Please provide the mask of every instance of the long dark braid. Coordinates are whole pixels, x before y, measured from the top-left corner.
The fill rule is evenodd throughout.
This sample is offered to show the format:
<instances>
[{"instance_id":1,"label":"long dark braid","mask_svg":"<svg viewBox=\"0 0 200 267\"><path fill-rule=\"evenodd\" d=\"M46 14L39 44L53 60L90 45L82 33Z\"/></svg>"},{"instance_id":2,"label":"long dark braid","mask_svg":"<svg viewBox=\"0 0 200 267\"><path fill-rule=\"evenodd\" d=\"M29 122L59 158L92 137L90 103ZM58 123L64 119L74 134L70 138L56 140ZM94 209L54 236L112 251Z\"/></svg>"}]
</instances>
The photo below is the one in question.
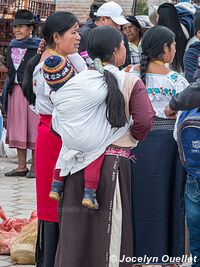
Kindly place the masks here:
<instances>
[{"instance_id":1,"label":"long dark braid","mask_svg":"<svg viewBox=\"0 0 200 267\"><path fill-rule=\"evenodd\" d=\"M108 26L99 26L93 29L92 29L89 35L88 41L87 46L88 44L87 50L89 55L94 61L94 66L100 73L104 75L105 82L106 82L108 91L106 99L106 115L107 119L111 125L111 127L124 127L127 121L125 110L125 100L123 95L119 88L118 82L115 76L109 71L103 68L102 62L113 62L113 54L114 50L119 48L122 41L122 33L112 27Z\"/></svg>"},{"instance_id":2,"label":"long dark braid","mask_svg":"<svg viewBox=\"0 0 200 267\"><path fill-rule=\"evenodd\" d=\"M143 53L141 54L140 69L140 75L141 79L145 84L145 77L148 67L150 59L148 55L146 55Z\"/></svg>"}]
</instances>

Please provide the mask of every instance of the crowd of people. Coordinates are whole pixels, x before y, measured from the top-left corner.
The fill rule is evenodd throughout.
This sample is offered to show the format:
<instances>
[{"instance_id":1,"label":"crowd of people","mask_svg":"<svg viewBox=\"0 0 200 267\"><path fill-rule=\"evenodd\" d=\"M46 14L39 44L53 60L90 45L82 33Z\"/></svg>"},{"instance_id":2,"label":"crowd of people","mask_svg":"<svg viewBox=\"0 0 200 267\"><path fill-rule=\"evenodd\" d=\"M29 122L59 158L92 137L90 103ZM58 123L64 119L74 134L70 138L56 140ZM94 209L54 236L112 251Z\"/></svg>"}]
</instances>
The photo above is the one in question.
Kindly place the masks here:
<instances>
[{"instance_id":1,"label":"crowd of people","mask_svg":"<svg viewBox=\"0 0 200 267\"><path fill-rule=\"evenodd\" d=\"M199 179L188 174L181 164L177 142L174 138L180 114L178 111L199 108L200 73L199 58L200 25L199 0L194 3L163 3L159 7L153 6L153 12L147 16L123 16L123 11L118 3L105 1L91 6L90 18L80 29L78 20L73 13L65 11L54 12L46 19L42 32L43 40L35 36L36 23L32 12L27 10L18 10L12 24L14 38L9 45L7 56L8 77L4 85L3 104L7 114L7 130L6 141L12 149L17 147L18 167L4 175L36 178L38 229L36 249L36 267L43 267L119 267L146 264L157 264L174 267L181 263L183 256L188 254L186 241L186 216L190 238L190 249L193 259L193 267L200 267L200 242L199 238L200 200ZM29 171L26 162L26 149L32 149L32 163Z\"/></svg>"}]
</instances>

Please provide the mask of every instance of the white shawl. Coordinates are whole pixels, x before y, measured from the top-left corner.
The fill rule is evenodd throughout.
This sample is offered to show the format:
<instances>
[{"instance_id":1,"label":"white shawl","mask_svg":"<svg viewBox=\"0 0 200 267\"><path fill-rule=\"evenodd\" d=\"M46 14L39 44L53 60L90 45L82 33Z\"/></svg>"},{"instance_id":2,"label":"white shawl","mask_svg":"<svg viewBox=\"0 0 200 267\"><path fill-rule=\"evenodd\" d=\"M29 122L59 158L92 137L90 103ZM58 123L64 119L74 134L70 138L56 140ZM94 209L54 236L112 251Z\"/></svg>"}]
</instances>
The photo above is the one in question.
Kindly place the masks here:
<instances>
[{"instance_id":1,"label":"white shawl","mask_svg":"<svg viewBox=\"0 0 200 267\"><path fill-rule=\"evenodd\" d=\"M131 118L125 126L118 129L112 128L106 117L106 106L105 101L107 94L107 85L104 80L104 77L98 71L92 70L87 70L78 74L72 78L61 88L56 92L51 92L51 97L54 107L52 122L53 129L60 135L63 143L57 162L56 167L57 168L61 169L61 176L67 175L70 173L74 173L84 168L105 152L106 147L116 141L126 133L131 123ZM125 76L124 72L119 71L116 67L110 65L105 67L114 73L118 81L120 89L121 91Z\"/></svg>"}]
</instances>

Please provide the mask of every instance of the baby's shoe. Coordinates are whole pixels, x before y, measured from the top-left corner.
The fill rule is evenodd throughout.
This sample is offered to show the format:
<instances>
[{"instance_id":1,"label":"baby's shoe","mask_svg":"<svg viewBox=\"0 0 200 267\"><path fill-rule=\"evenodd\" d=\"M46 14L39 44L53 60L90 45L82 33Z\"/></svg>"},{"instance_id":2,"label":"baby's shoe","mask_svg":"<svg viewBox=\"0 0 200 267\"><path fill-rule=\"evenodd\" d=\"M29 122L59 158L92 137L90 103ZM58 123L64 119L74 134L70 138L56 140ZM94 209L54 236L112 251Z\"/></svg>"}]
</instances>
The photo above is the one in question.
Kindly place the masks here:
<instances>
[{"instance_id":1,"label":"baby's shoe","mask_svg":"<svg viewBox=\"0 0 200 267\"><path fill-rule=\"evenodd\" d=\"M61 194L58 192L51 191L49 195L50 198L54 200L60 200L61 198Z\"/></svg>"},{"instance_id":2,"label":"baby's shoe","mask_svg":"<svg viewBox=\"0 0 200 267\"><path fill-rule=\"evenodd\" d=\"M84 192L84 196L82 201L82 205L88 208L93 209L99 209L99 207L98 203L96 199L96 190L87 188L85 188Z\"/></svg>"},{"instance_id":3,"label":"baby's shoe","mask_svg":"<svg viewBox=\"0 0 200 267\"><path fill-rule=\"evenodd\" d=\"M52 183L51 191L50 192L49 197L54 200L60 200L62 198L63 192L63 182L55 180L53 180Z\"/></svg>"}]
</instances>

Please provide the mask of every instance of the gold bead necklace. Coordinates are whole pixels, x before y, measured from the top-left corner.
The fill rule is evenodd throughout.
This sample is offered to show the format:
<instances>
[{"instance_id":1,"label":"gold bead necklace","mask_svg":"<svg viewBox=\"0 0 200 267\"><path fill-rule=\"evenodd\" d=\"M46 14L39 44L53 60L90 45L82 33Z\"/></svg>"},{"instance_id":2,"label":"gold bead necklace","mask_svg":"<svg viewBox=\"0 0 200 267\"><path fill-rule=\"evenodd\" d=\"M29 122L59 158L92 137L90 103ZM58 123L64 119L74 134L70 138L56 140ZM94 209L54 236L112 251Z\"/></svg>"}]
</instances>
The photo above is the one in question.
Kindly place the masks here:
<instances>
[{"instance_id":1,"label":"gold bead necklace","mask_svg":"<svg viewBox=\"0 0 200 267\"><path fill-rule=\"evenodd\" d=\"M165 63L163 61L159 60L155 60L151 62L157 64L159 65L164 66L165 66Z\"/></svg>"},{"instance_id":2,"label":"gold bead necklace","mask_svg":"<svg viewBox=\"0 0 200 267\"><path fill-rule=\"evenodd\" d=\"M51 48L47 48L51 55L59 55L60 57L60 54L59 54L54 50Z\"/></svg>"}]
</instances>

